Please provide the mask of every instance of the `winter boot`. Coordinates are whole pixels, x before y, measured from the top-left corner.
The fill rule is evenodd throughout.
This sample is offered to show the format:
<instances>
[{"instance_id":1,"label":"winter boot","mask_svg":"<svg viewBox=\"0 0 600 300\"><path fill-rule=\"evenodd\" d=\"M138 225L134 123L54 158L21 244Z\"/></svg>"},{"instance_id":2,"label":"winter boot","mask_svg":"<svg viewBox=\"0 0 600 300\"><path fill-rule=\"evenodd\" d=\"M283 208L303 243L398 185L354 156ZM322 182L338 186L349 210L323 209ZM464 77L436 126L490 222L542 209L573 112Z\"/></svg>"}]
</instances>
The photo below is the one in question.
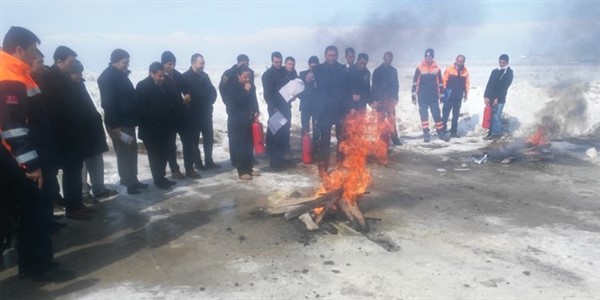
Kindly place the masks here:
<instances>
[{"instance_id":1,"label":"winter boot","mask_svg":"<svg viewBox=\"0 0 600 300\"><path fill-rule=\"evenodd\" d=\"M424 132L423 137L424 142L426 143L430 142L430 136L429 132Z\"/></svg>"},{"instance_id":2,"label":"winter boot","mask_svg":"<svg viewBox=\"0 0 600 300\"><path fill-rule=\"evenodd\" d=\"M391 135L391 139L393 144L399 146L401 146L403 144L399 138L396 134L392 134L394 135Z\"/></svg>"},{"instance_id":3,"label":"winter boot","mask_svg":"<svg viewBox=\"0 0 600 300\"><path fill-rule=\"evenodd\" d=\"M450 140L450 136L444 131L442 130L438 130L440 131L437 131L439 139L440 139L447 142Z\"/></svg>"}]
</instances>

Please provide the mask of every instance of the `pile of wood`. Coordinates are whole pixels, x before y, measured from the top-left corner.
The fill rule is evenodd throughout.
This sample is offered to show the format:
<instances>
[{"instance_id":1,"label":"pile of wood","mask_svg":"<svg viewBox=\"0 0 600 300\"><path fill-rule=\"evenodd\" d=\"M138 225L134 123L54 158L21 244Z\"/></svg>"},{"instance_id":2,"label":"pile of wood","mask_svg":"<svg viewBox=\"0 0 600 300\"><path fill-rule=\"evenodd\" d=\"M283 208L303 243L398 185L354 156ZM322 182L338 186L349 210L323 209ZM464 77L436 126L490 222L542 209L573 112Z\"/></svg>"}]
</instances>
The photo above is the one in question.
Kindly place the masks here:
<instances>
[{"instance_id":1,"label":"pile of wood","mask_svg":"<svg viewBox=\"0 0 600 300\"><path fill-rule=\"evenodd\" d=\"M287 221L297 218L303 222L309 230L318 230L320 226L327 216L334 213L342 213L352 224L353 228L364 233L368 231L368 227L363 214L357 206L352 204L348 200L343 197L343 189L339 189L319 196L315 198L301 198L289 199L277 205L266 209L266 212L272 215L283 214Z\"/></svg>"}]
</instances>

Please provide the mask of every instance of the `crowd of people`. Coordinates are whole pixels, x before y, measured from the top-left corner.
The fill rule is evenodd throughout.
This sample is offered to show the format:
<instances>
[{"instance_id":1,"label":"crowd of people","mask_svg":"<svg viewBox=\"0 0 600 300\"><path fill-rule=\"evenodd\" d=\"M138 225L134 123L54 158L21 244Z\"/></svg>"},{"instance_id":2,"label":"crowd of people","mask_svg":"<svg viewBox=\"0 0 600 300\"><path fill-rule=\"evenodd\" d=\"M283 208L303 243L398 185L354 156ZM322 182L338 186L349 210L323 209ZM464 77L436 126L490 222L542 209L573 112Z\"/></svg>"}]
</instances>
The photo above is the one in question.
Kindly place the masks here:
<instances>
[{"instance_id":1,"label":"crowd of people","mask_svg":"<svg viewBox=\"0 0 600 300\"><path fill-rule=\"evenodd\" d=\"M129 53L121 48L111 52L109 64L97 80L104 117L98 112L85 86L82 74L84 68L75 51L63 45L55 49L52 66L44 67L44 56L37 47L40 41L34 33L22 27L12 27L5 35L0 53L0 126L2 141L0 152L1 235L2 249L10 246L11 229L18 224L19 277L53 281L67 280L74 277L73 272L62 270L53 259L51 233L63 224L53 220L53 205L63 205L67 219L87 220L96 211L83 203L85 198L99 199L118 195L117 191L107 188L104 183L104 166L102 154L108 150L105 131L110 138L115 151L120 182L129 194L139 194L149 186L138 179L138 137L144 143L155 188L171 189L177 182L167 179L167 164L173 179L202 178L198 171L222 167L213 160L213 106L217 98L217 90L204 70L205 60L201 54L192 54L189 69L182 74L176 70L176 56L170 51L163 52L159 61L150 63L148 77L134 85L129 78ZM307 70L297 73L294 58L276 51L271 54L271 67L262 74L263 93L269 117L285 120L277 130L267 130L266 143L271 171L276 172L294 167L295 163L291 158L290 135L293 100L300 99L302 135L312 135L312 151L317 159L319 173L322 177L330 168L332 127L339 145L346 116L365 112L369 106L394 125L391 133L383 138L395 145L402 145L395 126L395 109L399 94L398 71L392 66L393 52L385 52L382 64L371 73L367 67L369 56L365 53L356 54L353 48L344 49L346 64L338 63L338 50L334 45L325 48L323 64L316 55L309 58ZM458 55L454 64L448 67L443 74L434 60L434 49L426 49L423 62L415 69L411 100L419 106L424 142L430 142L429 112L433 118L438 137L444 141L457 137L457 124L461 103L468 99L469 77L464 55ZM240 180L249 180L261 174L254 167L252 125L260 116L253 70L249 68L249 56L240 53L236 64L222 74L218 87L228 115L227 124L231 164L236 168ZM508 63L509 57L505 53L499 57L499 68L492 71L485 92L485 103L493 107L492 121L487 140L502 135L502 111L513 75ZM291 81L299 79L304 83L304 91L286 100L279 90ZM183 156L183 173L177 161L176 137L181 141ZM336 146L336 161L343 161L343 155ZM451 111L453 115L449 133L446 126ZM62 169L62 190L57 178L58 171ZM200 134L203 142L204 160L199 148ZM91 183L87 185L87 172Z\"/></svg>"}]
</instances>

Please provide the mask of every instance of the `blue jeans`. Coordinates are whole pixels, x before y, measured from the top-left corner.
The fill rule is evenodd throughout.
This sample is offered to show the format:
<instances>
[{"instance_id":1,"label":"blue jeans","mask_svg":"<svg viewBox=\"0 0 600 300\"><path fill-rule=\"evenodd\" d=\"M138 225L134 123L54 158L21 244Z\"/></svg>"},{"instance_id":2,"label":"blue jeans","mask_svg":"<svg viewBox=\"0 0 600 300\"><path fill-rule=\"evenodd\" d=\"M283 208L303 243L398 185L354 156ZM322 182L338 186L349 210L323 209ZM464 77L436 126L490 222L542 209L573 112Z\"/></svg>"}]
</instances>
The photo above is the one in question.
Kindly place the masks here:
<instances>
[{"instance_id":1,"label":"blue jeans","mask_svg":"<svg viewBox=\"0 0 600 300\"><path fill-rule=\"evenodd\" d=\"M502 115L504 104L505 103L498 103L497 105L492 107L492 116L491 127L489 133L492 135L497 135L502 134L503 129L502 126L501 119L502 121Z\"/></svg>"}]
</instances>

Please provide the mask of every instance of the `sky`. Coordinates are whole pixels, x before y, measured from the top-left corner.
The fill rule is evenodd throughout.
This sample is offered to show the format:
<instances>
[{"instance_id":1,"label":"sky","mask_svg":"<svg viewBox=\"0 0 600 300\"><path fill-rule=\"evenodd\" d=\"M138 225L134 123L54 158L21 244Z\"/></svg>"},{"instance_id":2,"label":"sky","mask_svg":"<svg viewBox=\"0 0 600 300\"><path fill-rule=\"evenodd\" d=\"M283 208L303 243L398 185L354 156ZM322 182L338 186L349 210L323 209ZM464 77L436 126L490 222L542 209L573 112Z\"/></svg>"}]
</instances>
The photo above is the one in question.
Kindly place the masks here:
<instances>
[{"instance_id":1,"label":"sky","mask_svg":"<svg viewBox=\"0 0 600 300\"><path fill-rule=\"evenodd\" d=\"M393 51L397 62L417 64L422 58L425 49L434 47L437 60L452 61L457 54L464 54L469 59L495 61L500 54L507 53L513 58L525 59L539 57L563 60L600 60L600 1L355 1L351 0L341 1L240 1L112 1L108 0L54 1L0 0L0 35L4 35L11 26L21 26L32 30L42 41L40 48L45 55L47 64L51 64L53 51L58 45L66 45L77 52L86 69L101 70L107 65L111 51L116 48L126 49L131 55L131 69L145 69L152 61L158 61L163 50L171 50L178 58L177 69L187 69L192 53L202 53L208 66L228 66L234 64L237 54L244 53L250 56L251 67L258 69L268 66L271 52L278 50L285 56L295 56L299 70L304 68L309 56L316 55L321 59L326 46L333 44L341 50L349 46L370 55L371 63L379 63L385 51Z\"/></svg>"}]
</instances>

